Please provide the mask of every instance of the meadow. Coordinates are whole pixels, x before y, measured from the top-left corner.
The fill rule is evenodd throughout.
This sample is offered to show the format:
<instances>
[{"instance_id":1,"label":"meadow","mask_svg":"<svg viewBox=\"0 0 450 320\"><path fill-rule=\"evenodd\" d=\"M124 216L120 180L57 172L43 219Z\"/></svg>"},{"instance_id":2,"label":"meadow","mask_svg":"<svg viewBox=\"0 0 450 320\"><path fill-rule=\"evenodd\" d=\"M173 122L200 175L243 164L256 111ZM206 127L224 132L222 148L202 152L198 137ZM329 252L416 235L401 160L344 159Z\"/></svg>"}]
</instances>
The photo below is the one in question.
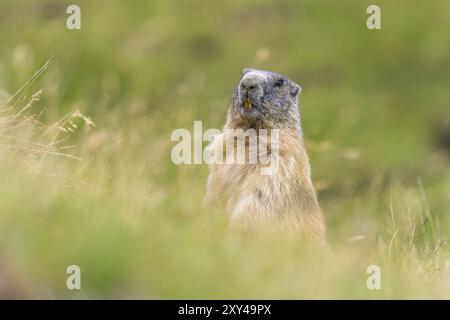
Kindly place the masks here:
<instances>
[{"instance_id":1,"label":"meadow","mask_svg":"<svg viewBox=\"0 0 450 320\"><path fill-rule=\"evenodd\" d=\"M450 299L450 43L448 35L450 20L450 2L444 0L424 1L377 1L382 13L382 30L368 30L366 25L368 1L276 1L260 0L238 1L77 1L81 9L81 30L66 29L68 1L0 1L0 298L127 299L216 299L220 298L267 299L370 299ZM302 86L301 105L302 125L312 168L312 175L327 222L329 250L322 250L296 239L273 233L243 234L229 229L222 210L201 205L208 171L207 165L176 165L170 160L172 131L178 128L193 130L194 120L202 120L204 128L222 128L233 89L246 66L281 72ZM81 269L81 290L67 290L67 266L78 265ZM369 265L381 267L381 290L369 290L366 285Z\"/></svg>"}]
</instances>

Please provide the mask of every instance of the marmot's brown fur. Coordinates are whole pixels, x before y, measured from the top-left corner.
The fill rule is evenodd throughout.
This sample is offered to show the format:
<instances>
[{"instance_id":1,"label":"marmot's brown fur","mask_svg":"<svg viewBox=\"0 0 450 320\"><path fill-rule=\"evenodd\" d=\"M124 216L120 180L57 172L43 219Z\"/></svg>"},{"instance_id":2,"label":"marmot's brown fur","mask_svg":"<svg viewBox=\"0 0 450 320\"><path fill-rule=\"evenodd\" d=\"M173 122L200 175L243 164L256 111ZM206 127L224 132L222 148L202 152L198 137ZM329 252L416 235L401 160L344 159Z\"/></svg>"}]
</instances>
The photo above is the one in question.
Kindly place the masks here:
<instances>
[{"instance_id":1,"label":"marmot's brown fur","mask_svg":"<svg viewBox=\"0 0 450 320\"><path fill-rule=\"evenodd\" d=\"M304 235L309 238L325 241L325 226L323 217L310 176L310 164L305 150L300 123L300 117L298 105L300 87L282 75L271 72L252 69L245 69L236 90L229 110L224 132L214 138L209 147L221 151L225 161L236 152L237 140L236 136L227 134L227 129L257 130L255 141L264 145L263 149L268 149L273 161L277 161L278 167L274 174L264 175L260 169L267 167L267 163L249 163L249 157L247 152L244 164L227 164L213 163L210 167L210 173L207 184L207 192L205 198L207 202L213 201L223 204L227 211L231 216L231 224L247 228L262 226L280 226L285 230L293 231ZM274 129L278 130L279 140L275 147L270 143L271 139L259 134L259 129L265 129L269 132ZM247 147L252 144L252 137L243 138ZM262 149L257 149L258 158ZM276 148L276 153L270 150Z\"/></svg>"}]
</instances>

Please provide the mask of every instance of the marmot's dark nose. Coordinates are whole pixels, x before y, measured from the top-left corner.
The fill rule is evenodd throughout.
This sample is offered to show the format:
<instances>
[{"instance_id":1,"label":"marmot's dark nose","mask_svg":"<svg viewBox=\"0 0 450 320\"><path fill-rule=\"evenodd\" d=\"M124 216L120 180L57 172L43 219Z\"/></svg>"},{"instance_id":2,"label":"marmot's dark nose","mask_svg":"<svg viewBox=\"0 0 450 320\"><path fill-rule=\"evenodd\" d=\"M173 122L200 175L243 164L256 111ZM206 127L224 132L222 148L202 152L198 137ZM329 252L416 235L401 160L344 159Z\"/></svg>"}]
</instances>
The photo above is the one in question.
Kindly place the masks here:
<instances>
[{"instance_id":1,"label":"marmot's dark nose","mask_svg":"<svg viewBox=\"0 0 450 320\"><path fill-rule=\"evenodd\" d=\"M251 91L257 89L260 84L261 79L260 78L260 77L254 75L248 74L242 79L240 83L241 89L245 90L246 91Z\"/></svg>"},{"instance_id":2,"label":"marmot's dark nose","mask_svg":"<svg viewBox=\"0 0 450 320\"><path fill-rule=\"evenodd\" d=\"M249 90L250 91L256 89L257 85L255 84L251 84L241 83L241 88L245 90Z\"/></svg>"}]
</instances>

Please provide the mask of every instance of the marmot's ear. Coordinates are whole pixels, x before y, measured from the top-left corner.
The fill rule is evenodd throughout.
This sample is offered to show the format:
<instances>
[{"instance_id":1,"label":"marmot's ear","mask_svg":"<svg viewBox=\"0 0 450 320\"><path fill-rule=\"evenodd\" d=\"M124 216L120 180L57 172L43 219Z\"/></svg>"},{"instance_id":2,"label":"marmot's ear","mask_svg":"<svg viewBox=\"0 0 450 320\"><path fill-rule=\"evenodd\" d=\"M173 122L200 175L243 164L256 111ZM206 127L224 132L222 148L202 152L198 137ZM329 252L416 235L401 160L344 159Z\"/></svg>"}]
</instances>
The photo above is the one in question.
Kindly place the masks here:
<instances>
[{"instance_id":1,"label":"marmot's ear","mask_svg":"<svg viewBox=\"0 0 450 320\"><path fill-rule=\"evenodd\" d=\"M302 90L300 86L294 83L292 83L291 86L290 90L291 96L295 98L296 97L300 94Z\"/></svg>"},{"instance_id":2,"label":"marmot's ear","mask_svg":"<svg viewBox=\"0 0 450 320\"><path fill-rule=\"evenodd\" d=\"M245 68L242 70L241 77L242 77L249 72L253 70L254 69L249 68Z\"/></svg>"}]
</instances>

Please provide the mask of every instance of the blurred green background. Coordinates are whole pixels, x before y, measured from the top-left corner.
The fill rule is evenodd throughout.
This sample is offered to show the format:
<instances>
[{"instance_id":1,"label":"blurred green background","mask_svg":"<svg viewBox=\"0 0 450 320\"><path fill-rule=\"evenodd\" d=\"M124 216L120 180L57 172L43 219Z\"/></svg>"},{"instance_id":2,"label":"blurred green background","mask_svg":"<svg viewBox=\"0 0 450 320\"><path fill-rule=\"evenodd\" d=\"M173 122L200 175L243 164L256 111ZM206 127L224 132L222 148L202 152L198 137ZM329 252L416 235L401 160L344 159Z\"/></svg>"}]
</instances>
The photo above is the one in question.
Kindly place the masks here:
<instances>
[{"instance_id":1,"label":"blurred green background","mask_svg":"<svg viewBox=\"0 0 450 320\"><path fill-rule=\"evenodd\" d=\"M450 140L450 1L376 1L381 8L382 30L368 30L366 9L372 1L153 1L24 1L2 0L0 6L0 275L0 297L56 298L450 298L450 263L448 237L450 230ZM177 128L193 129L193 120L203 120L203 128L222 128L233 89L246 66L281 72L302 86L301 109L303 130L321 205L326 216L331 252L324 252L276 234L241 235L230 231L221 211L201 206L207 172L206 165L175 166L170 159L170 133ZM66 267L75 263L82 269L82 291L66 289ZM371 263L382 266L382 290L367 290L366 269ZM66 29L66 7L72 3L81 7L81 30ZM50 58L51 64L35 81L13 96ZM95 127L73 114L76 109L94 121ZM56 122L56 139L45 136ZM50 154L42 145L52 145L56 151ZM30 98L42 88L39 100ZM65 152L82 160L64 157Z\"/></svg>"}]
</instances>

